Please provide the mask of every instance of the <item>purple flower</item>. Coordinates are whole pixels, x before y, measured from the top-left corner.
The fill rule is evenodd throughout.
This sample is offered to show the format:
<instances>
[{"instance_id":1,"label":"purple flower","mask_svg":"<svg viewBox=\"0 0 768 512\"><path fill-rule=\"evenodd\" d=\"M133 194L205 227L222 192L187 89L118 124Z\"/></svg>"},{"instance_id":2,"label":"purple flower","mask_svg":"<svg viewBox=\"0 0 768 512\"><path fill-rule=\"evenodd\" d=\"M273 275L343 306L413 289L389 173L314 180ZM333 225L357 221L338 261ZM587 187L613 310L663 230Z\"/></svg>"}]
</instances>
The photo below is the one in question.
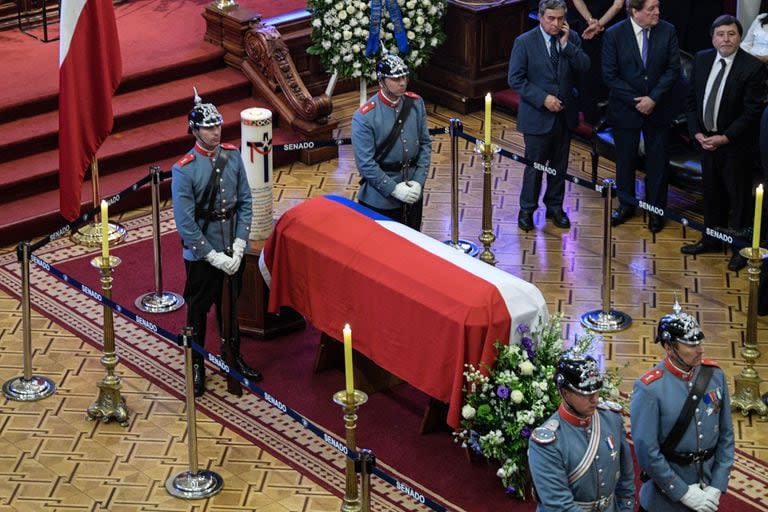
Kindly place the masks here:
<instances>
[{"instance_id":1,"label":"purple flower","mask_svg":"<svg viewBox=\"0 0 768 512\"><path fill-rule=\"evenodd\" d=\"M517 491L516 487L512 486L514 485L509 485L505 490L506 494L515 494Z\"/></svg>"},{"instance_id":2,"label":"purple flower","mask_svg":"<svg viewBox=\"0 0 768 512\"><path fill-rule=\"evenodd\" d=\"M497 396L498 396L503 399L504 399L508 398L510 394L510 389L505 386L501 385L497 388L496 392Z\"/></svg>"},{"instance_id":3,"label":"purple flower","mask_svg":"<svg viewBox=\"0 0 768 512\"><path fill-rule=\"evenodd\" d=\"M521 323L517 328L517 332L522 335L530 331L530 330L527 324Z\"/></svg>"},{"instance_id":4,"label":"purple flower","mask_svg":"<svg viewBox=\"0 0 768 512\"><path fill-rule=\"evenodd\" d=\"M535 351L533 349L533 340L527 336L523 336L521 339L521 344L524 349L528 355L529 359L533 359L535 355Z\"/></svg>"},{"instance_id":5,"label":"purple flower","mask_svg":"<svg viewBox=\"0 0 768 512\"><path fill-rule=\"evenodd\" d=\"M531 429L527 426L525 426L521 431L520 435L524 438L529 438L531 434Z\"/></svg>"}]
</instances>

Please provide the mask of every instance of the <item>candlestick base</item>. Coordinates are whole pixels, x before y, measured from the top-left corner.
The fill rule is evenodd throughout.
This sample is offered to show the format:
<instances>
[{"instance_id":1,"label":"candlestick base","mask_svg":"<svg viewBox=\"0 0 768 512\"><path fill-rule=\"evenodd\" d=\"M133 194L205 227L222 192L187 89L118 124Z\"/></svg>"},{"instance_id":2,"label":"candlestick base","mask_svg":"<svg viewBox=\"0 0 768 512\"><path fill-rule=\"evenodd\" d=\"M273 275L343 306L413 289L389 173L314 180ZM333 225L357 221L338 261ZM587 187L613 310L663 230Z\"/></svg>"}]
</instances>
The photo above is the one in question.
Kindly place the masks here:
<instances>
[{"instance_id":1,"label":"candlestick base","mask_svg":"<svg viewBox=\"0 0 768 512\"><path fill-rule=\"evenodd\" d=\"M751 247L745 247L739 250L739 254L744 257L748 259L755 259L762 260L768 258L768 249Z\"/></svg>"},{"instance_id":2,"label":"candlestick base","mask_svg":"<svg viewBox=\"0 0 768 512\"><path fill-rule=\"evenodd\" d=\"M203 470L196 473L189 471L184 471L170 477L166 480L166 489L168 493L175 497L190 500L207 498L220 492L223 487L223 479L218 473L208 470Z\"/></svg>"},{"instance_id":3,"label":"candlestick base","mask_svg":"<svg viewBox=\"0 0 768 512\"><path fill-rule=\"evenodd\" d=\"M70 239L76 244L87 247L100 247L102 243L102 227L100 222L94 222L81 227L70 235ZM120 224L109 222L109 233L108 238L110 247L116 245L123 241L127 235L127 229Z\"/></svg>"},{"instance_id":4,"label":"candlestick base","mask_svg":"<svg viewBox=\"0 0 768 512\"><path fill-rule=\"evenodd\" d=\"M121 386L119 377L113 375L109 375L96 385L99 389L99 395L96 400L87 410L87 418L89 421L100 420L105 423L114 420L122 426L128 426L129 422L128 415L129 414L124 397L121 396Z\"/></svg>"},{"instance_id":5,"label":"candlestick base","mask_svg":"<svg viewBox=\"0 0 768 512\"><path fill-rule=\"evenodd\" d=\"M478 245L473 242L462 239L459 239L456 244L451 240L444 240L443 243L450 246L459 251L461 251L470 256L473 257L477 256L480 251Z\"/></svg>"},{"instance_id":6,"label":"candlestick base","mask_svg":"<svg viewBox=\"0 0 768 512\"><path fill-rule=\"evenodd\" d=\"M761 397L759 393L760 384L763 382L759 377L746 377L743 375L738 375L734 378L735 386L734 395L731 400L731 409L740 411L743 416L749 416L752 411L759 415L761 421L768 421L768 404L765 399L768 395L767 393Z\"/></svg>"}]
</instances>

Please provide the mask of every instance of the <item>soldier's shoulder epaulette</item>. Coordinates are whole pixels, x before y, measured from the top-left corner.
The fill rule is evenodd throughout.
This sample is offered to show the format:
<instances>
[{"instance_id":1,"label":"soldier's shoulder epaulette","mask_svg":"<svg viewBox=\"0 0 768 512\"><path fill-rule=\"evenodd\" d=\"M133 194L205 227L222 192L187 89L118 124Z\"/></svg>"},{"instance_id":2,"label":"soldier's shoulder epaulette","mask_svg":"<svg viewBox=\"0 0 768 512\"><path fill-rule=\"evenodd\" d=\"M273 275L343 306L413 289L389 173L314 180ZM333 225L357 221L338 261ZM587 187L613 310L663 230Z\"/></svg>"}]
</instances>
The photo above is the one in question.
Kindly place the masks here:
<instances>
[{"instance_id":1,"label":"soldier's shoulder epaulette","mask_svg":"<svg viewBox=\"0 0 768 512\"><path fill-rule=\"evenodd\" d=\"M640 380L645 384L648 385L655 381L663 377L663 373L659 368L654 368L646 373Z\"/></svg>"},{"instance_id":2,"label":"soldier's shoulder epaulette","mask_svg":"<svg viewBox=\"0 0 768 512\"><path fill-rule=\"evenodd\" d=\"M230 150L238 150L237 146L234 145L229 143L222 143L221 146L223 149Z\"/></svg>"},{"instance_id":3,"label":"soldier's shoulder epaulette","mask_svg":"<svg viewBox=\"0 0 768 512\"><path fill-rule=\"evenodd\" d=\"M531 439L535 441L536 443L545 445L550 444L556 440L556 432L559 427L559 421L555 419L551 419L535 429L531 435Z\"/></svg>"},{"instance_id":4,"label":"soldier's shoulder epaulette","mask_svg":"<svg viewBox=\"0 0 768 512\"><path fill-rule=\"evenodd\" d=\"M413 99L421 99L421 96L415 93L410 91L406 91L405 94L407 96Z\"/></svg>"},{"instance_id":5,"label":"soldier's shoulder epaulette","mask_svg":"<svg viewBox=\"0 0 768 512\"><path fill-rule=\"evenodd\" d=\"M601 400L598 404L598 408L605 410L614 412L619 413L623 410L623 406L617 402L609 401L603 401Z\"/></svg>"},{"instance_id":6,"label":"soldier's shoulder epaulette","mask_svg":"<svg viewBox=\"0 0 768 512\"><path fill-rule=\"evenodd\" d=\"M707 358L703 358L702 360L702 364L708 366L710 366L719 367L719 363L715 360Z\"/></svg>"},{"instance_id":7,"label":"soldier's shoulder epaulette","mask_svg":"<svg viewBox=\"0 0 768 512\"><path fill-rule=\"evenodd\" d=\"M362 105L359 109L359 110L361 114L365 114L375 108L375 104L373 101L369 101Z\"/></svg>"},{"instance_id":8,"label":"soldier's shoulder epaulette","mask_svg":"<svg viewBox=\"0 0 768 512\"><path fill-rule=\"evenodd\" d=\"M190 153L188 154L187 154L179 160L177 161L175 165L179 167L182 167L191 162L194 161L195 157L195 153Z\"/></svg>"}]
</instances>

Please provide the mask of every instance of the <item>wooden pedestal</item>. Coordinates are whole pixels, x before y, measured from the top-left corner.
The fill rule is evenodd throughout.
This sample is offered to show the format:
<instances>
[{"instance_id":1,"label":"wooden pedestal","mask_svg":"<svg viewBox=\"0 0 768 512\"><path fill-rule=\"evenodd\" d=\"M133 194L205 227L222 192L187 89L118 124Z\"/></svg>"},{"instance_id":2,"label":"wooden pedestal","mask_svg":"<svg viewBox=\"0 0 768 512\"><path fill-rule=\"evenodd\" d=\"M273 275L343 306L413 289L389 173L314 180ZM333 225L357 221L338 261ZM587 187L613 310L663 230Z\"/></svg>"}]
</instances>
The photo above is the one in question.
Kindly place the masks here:
<instances>
[{"instance_id":1,"label":"wooden pedestal","mask_svg":"<svg viewBox=\"0 0 768 512\"><path fill-rule=\"evenodd\" d=\"M508 63L514 39L527 29L528 0L491 0L468 3L457 3L449 0L446 15L444 19L447 40L435 50L429 64L417 70L417 80L412 82L412 88L426 98L463 114L477 110L482 107L485 94L507 88Z\"/></svg>"},{"instance_id":2,"label":"wooden pedestal","mask_svg":"<svg viewBox=\"0 0 768 512\"><path fill-rule=\"evenodd\" d=\"M241 333L260 339L271 339L298 330L304 329L306 324L304 318L292 308L282 307L279 314L268 313L269 290L265 283L258 266L258 261L265 241L250 241L244 256L245 269L243 279L243 286L238 303L238 317L239 329Z\"/></svg>"}]
</instances>

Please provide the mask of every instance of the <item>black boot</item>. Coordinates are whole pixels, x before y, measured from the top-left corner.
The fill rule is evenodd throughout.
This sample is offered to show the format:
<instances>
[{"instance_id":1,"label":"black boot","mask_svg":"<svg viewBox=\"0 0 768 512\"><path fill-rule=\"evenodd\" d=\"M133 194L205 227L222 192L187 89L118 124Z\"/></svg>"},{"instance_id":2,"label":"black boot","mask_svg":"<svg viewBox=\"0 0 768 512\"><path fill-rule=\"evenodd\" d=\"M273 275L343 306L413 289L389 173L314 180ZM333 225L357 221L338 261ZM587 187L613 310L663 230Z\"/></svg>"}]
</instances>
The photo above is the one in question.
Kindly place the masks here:
<instances>
[{"instance_id":1,"label":"black boot","mask_svg":"<svg viewBox=\"0 0 768 512\"><path fill-rule=\"evenodd\" d=\"M205 371L204 362L202 356L198 354L192 354L193 366L193 388L195 397L201 397L205 391Z\"/></svg>"},{"instance_id":2,"label":"black boot","mask_svg":"<svg viewBox=\"0 0 768 512\"><path fill-rule=\"evenodd\" d=\"M235 367L242 376L250 380L257 382L263 380L263 375L258 370L251 367L243 360L240 350L240 341L239 337L232 340L232 350L234 354Z\"/></svg>"}]
</instances>

